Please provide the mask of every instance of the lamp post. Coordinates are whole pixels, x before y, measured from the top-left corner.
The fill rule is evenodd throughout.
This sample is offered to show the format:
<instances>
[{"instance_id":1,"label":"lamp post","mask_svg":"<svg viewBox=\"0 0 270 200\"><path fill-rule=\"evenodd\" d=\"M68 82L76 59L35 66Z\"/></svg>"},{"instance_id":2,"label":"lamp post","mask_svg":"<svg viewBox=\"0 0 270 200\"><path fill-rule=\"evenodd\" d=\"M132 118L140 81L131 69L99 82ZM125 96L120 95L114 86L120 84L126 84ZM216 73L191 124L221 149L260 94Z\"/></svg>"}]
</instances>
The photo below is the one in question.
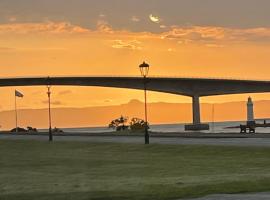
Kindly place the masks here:
<instances>
[{"instance_id":1,"label":"lamp post","mask_svg":"<svg viewBox=\"0 0 270 200\"><path fill-rule=\"evenodd\" d=\"M51 85L47 85L47 89L48 101L48 106L49 120L49 140L50 142L53 141L53 138L51 124L51 92L50 88L51 90Z\"/></svg>"},{"instance_id":2,"label":"lamp post","mask_svg":"<svg viewBox=\"0 0 270 200\"><path fill-rule=\"evenodd\" d=\"M149 72L149 69L150 65L146 63L144 62L139 66L141 74L144 80L143 79L144 87L144 97L145 103L144 101L145 105L145 144L149 144L149 140L148 125L147 107L147 86L146 88L147 82L147 76Z\"/></svg>"}]
</instances>

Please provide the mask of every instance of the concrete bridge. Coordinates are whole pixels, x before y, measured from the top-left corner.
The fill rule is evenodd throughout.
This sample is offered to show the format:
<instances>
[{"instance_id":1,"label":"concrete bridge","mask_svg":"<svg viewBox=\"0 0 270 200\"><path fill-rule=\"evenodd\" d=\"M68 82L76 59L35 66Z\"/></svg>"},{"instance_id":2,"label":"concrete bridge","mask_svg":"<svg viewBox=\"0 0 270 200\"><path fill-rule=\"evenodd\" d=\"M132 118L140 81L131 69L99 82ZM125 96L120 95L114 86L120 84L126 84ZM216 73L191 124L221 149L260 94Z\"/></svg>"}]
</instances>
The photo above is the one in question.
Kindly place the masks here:
<instances>
[{"instance_id":1,"label":"concrete bridge","mask_svg":"<svg viewBox=\"0 0 270 200\"><path fill-rule=\"evenodd\" d=\"M157 77L149 77L147 80L147 89L151 91L162 92L192 97L193 107L193 124L185 127L186 129L193 130L209 129L208 125L201 124L200 113L200 97L231 94L256 93L261 93L270 92L270 81L241 80L219 79L190 78L179 78ZM15 86L38 86L47 85L70 86L98 86L103 87L126 88L144 90L144 80L140 77L49 77L34 77L28 78L0 78L0 87Z\"/></svg>"}]
</instances>

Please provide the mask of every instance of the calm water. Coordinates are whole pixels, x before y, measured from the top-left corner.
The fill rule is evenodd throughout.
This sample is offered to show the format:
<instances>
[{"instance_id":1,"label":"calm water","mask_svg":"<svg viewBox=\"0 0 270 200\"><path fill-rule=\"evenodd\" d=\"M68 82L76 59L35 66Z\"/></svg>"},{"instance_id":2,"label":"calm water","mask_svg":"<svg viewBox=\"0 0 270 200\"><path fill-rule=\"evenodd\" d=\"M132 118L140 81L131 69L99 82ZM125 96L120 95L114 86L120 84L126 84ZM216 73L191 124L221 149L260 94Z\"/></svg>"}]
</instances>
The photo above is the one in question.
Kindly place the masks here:
<instances>
[{"instance_id":1,"label":"calm water","mask_svg":"<svg viewBox=\"0 0 270 200\"><path fill-rule=\"evenodd\" d=\"M245 122L218 122L214 123L210 123L210 130L208 131L202 131L200 132L211 133L227 133L240 132L239 128L231 128L229 129L225 127L228 127L239 126L239 124L245 124ZM184 124L167 124L165 125L152 125L150 126L150 130L156 132L184 132ZM64 131L68 133L69 132L87 133L85 132L95 133L110 132L113 130L106 127L91 127L87 128L63 128ZM270 127L268 128L258 128L257 127L256 132L261 133L270 133Z\"/></svg>"}]
</instances>

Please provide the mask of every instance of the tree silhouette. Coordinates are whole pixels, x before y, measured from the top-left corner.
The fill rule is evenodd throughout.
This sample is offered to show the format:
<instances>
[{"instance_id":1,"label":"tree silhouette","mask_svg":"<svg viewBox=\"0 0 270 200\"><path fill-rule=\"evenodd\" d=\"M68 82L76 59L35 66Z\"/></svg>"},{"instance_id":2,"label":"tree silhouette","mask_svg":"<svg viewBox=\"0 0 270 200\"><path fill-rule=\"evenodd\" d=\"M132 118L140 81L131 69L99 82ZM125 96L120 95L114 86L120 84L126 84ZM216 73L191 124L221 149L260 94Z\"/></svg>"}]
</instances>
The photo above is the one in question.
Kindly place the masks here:
<instances>
[{"instance_id":1,"label":"tree silhouette","mask_svg":"<svg viewBox=\"0 0 270 200\"><path fill-rule=\"evenodd\" d=\"M109 123L109 128L117 129L116 130L116 131L120 131L128 129L128 126L126 126L127 120L128 122L128 117L121 116L121 117L111 121L110 125Z\"/></svg>"},{"instance_id":2,"label":"tree silhouette","mask_svg":"<svg viewBox=\"0 0 270 200\"><path fill-rule=\"evenodd\" d=\"M148 124L147 125L145 121L139 118L132 118L130 122L130 129L133 131L137 131L144 130L145 128L146 125L148 130L149 129L149 125Z\"/></svg>"}]
</instances>

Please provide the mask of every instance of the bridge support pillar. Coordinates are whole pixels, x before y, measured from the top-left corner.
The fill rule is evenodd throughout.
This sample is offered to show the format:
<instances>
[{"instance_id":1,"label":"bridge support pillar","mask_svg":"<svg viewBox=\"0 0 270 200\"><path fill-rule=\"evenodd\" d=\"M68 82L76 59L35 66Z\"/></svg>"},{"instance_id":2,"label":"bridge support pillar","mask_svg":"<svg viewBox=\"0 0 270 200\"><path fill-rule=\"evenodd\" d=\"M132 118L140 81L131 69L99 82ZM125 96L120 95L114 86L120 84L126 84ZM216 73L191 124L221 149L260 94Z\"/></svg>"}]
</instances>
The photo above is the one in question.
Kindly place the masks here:
<instances>
[{"instance_id":1,"label":"bridge support pillar","mask_svg":"<svg viewBox=\"0 0 270 200\"><path fill-rule=\"evenodd\" d=\"M196 131L205 130L209 130L209 124L203 124L201 123L200 112L200 100L198 95L194 95L192 98L192 104L193 120L193 124L189 124L185 125L185 130L188 131Z\"/></svg>"},{"instance_id":2,"label":"bridge support pillar","mask_svg":"<svg viewBox=\"0 0 270 200\"><path fill-rule=\"evenodd\" d=\"M198 96L193 96L192 99L192 104L193 120L193 124L199 124L201 123L200 114L200 100Z\"/></svg>"}]
</instances>

